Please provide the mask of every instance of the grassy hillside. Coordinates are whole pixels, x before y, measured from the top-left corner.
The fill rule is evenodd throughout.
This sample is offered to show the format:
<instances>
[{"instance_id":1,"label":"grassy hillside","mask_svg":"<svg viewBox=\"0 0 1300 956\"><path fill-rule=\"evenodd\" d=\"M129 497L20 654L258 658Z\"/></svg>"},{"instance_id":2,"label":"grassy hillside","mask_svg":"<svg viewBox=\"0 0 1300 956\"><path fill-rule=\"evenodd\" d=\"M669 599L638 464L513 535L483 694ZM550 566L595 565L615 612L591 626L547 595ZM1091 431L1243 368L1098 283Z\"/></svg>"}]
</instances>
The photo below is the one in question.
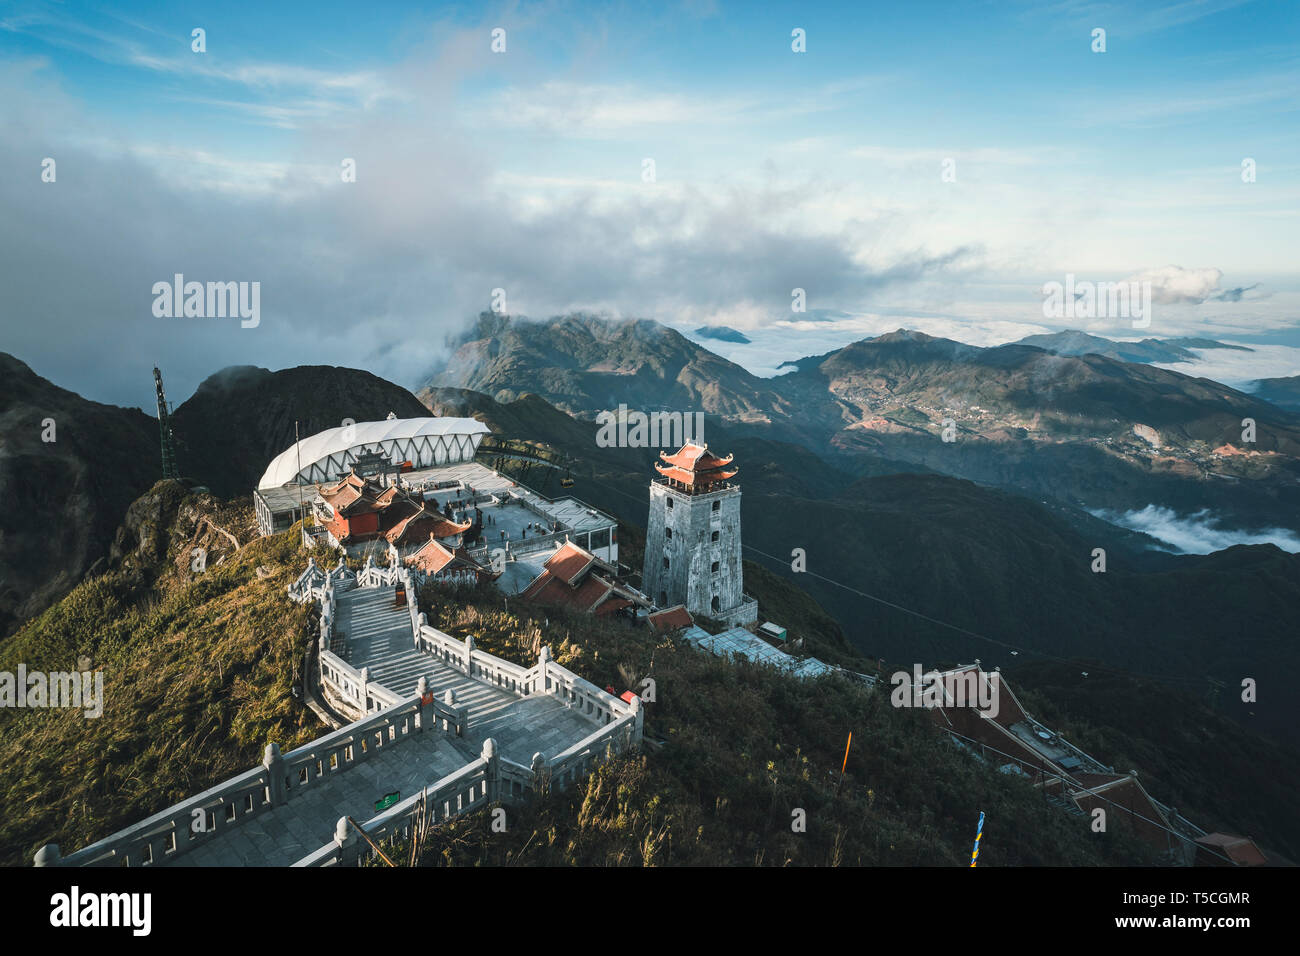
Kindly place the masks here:
<instances>
[{"instance_id":1,"label":"grassy hillside","mask_svg":"<svg viewBox=\"0 0 1300 956\"><path fill-rule=\"evenodd\" d=\"M966 865L980 810L987 814L981 865L1115 865L1151 862L1142 849L1127 838L1122 826L1104 835L1092 834L1083 820L1050 807L1025 781L1002 774L948 744L923 714L891 707L887 696L835 677L803 682L754 665L721 662L670 639L584 616L537 610L512 602L508 613L491 591L425 589L421 603L433 624L455 634L474 633L479 647L521 663L532 663L541 644L549 644L557 661L600 684L622 689L655 679L656 702L647 705L646 752L616 759L569 792L542 794L526 807L507 810L507 832L495 834L482 813L434 830L425 848L424 863L433 865ZM848 733L855 735L846 773L839 778ZM797 808L806 812L806 833L791 829Z\"/></svg>"},{"instance_id":2,"label":"grassy hillside","mask_svg":"<svg viewBox=\"0 0 1300 956\"><path fill-rule=\"evenodd\" d=\"M1205 696L1195 696L1182 687L1110 673L1089 663L1033 662L1009 672L1023 703L1033 714L1086 751L1121 772L1136 767L1147 790L1203 828L1244 834L1294 860L1300 860L1300 817L1294 812L1294 795L1300 783L1295 744L1280 744L1249 729L1253 706L1240 701L1241 686L1225 686L1217 693L1219 706L1234 712L1245 728L1223 718L1208 706ZM1261 694L1289 693L1276 679L1267 674L1260 675Z\"/></svg>"},{"instance_id":3,"label":"grassy hillside","mask_svg":"<svg viewBox=\"0 0 1300 956\"><path fill-rule=\"evenodd\" d=\"M719 661L644 629L511 601L488 588L422 594L431 622L456 635L474 634L480 647L520 662L531 662L546 643L559 661L598 684L622 690L654 678L657 700L647 706L646 749L613 762L571 792L547 794L511 812L507 834L494 834L478 816L436 830L423 858L426 863L844 865L964 865L979 811L987 813L984 865L1113 865L1151 862L1119 827L1102 837L1044 802L1038 792L953 748L922 714L896 710L883 695L836 677L803 682L759 667ZM289 692L310 634L311 611L287 602L283 589L303 566L291 535L253 540L247 504L225 504L162 482L131 508L115 565L27 625L5 649L0 668L68 669L84 653L105 673L105 714L94 720L69 711L10 710L0 715L2 784L10 811L0 825L0 862L24 865L44 842L59 842L67 853L256 763L268 739L290 749L324 731ZM810 650L829 658L846 646L839 629L790 583L759 572L751 589L794 629L804 622ZM210 549L207 570L192 573L188 557L196 546ZM846 776L838 778L848 733L855 734ZM807 832L791 829L794 811L806 812ZM221 532L230 530L243 545L237 550Z\"/></svg>"},{"instance_id":4,"label":"grassy hillside","mask_svg":"<svg viewBox=\"0 0 1300 956\"><path fill-rule=\"evenodd\" d=\"M124 540L133 545L109 572L84 582L0 646L0 670L14 672L21 661L31 670L71 671L84 654L103 675L103 716L87 719L80 710L0 709L0 785L6 810L0 820L0 865L30 865L33 851L53 841L67 854L258 763L268 740L288 751L325 730L290 691L310 637L310 611L287 600L284 589L302 568L290 535L248 541L236 552L225 538L198 525L203 515L216 516L228 527L252 521L250 505L225 507L206 496L189 494L175 482L162 482L133 507L135 520ZM189 571L194 546L209 546L208 568L199 575Z\"/></svg>"}]
</instances>

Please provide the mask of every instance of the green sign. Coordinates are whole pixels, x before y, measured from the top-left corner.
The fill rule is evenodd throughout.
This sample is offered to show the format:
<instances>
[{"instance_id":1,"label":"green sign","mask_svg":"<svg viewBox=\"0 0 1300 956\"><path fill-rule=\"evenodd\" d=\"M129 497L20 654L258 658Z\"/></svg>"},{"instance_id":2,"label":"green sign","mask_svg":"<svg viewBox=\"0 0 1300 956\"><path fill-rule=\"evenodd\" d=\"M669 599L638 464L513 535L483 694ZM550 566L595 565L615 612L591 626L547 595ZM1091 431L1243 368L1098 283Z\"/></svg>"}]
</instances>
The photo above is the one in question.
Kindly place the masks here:
<instances>
[{"instance_id":1,"label":"green sign","mask_svg":"<svg viewBox=\"0 0 1300 956\"><path fill-rule=\"evenodd\" d=\"M375 812L379 812L389 808L398 802L400 798L400 792L396 791L386 795L374 804L374 808Z\"/></svg>"}]
</instances>

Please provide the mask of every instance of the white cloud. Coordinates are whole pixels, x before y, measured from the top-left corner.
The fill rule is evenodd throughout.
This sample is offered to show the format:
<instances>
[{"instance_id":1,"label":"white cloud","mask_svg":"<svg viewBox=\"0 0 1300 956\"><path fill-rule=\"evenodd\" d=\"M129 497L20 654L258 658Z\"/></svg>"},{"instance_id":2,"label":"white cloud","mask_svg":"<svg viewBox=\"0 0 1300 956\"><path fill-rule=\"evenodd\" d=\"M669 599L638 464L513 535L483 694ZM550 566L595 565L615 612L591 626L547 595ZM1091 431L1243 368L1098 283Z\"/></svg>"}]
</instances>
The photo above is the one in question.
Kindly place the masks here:
<instances>
[{"instance_id":1,"label":"white cloud","mask_svg":"<svg viewBox=\"0 0 1300 956\"><path fill-rule=\"evenodd\" d=\"M1237 545L1272 544L1289 553L1300 553L1300 537L1290 530L1281 528L1269 528L1250 531L1222 527L1212 513L1204 509L1182 517L1171 509L1151 504L1142 509L1121 513L1094 510L1093 515L1129 529L1145 533L1164 543L1171 550L1192 554L1207 554Z\"/></svg>"},{"instance_id":2,"label":"white cloud","mask_svg":"<svg viewBox=\"0 0 1300 956\"><path fill-rule=\"evenodd\" d=\"M1125 282L1151 282L1152 300L1160 304L1199 303L1204 302L1216 292L1223 274L1221 270L1211 267L1186 269L1176 265L1168 265L1163 267L1145 270L1128 277Z\"/></svg>"}]
</instances>

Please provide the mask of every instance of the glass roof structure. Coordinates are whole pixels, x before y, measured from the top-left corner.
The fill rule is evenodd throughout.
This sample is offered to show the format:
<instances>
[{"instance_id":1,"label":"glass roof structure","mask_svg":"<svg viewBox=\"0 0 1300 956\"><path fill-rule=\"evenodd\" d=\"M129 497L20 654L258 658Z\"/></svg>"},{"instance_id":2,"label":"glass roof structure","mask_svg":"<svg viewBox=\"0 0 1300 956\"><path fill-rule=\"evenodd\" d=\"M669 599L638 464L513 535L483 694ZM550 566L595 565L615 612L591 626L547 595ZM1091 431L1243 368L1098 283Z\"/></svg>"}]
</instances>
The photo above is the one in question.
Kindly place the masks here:
<instances>
[{"instance_id":1,"label":"glass roof structure","mask_svg":"<svg viewBox=\"0 0 1300 956\"><path fill-rule=\"evenodd\" d=\"M394 464L410 461L417 468L471 461L482 438L491 431L484 423L469 418L429 417L362 422L328 429L303 439L283 451L272 460L258 484L259 489L277 488L290 483L316 483L333 481L350 472L353 464L359 455L378 453Z\"/></svg>"}]
</instances>

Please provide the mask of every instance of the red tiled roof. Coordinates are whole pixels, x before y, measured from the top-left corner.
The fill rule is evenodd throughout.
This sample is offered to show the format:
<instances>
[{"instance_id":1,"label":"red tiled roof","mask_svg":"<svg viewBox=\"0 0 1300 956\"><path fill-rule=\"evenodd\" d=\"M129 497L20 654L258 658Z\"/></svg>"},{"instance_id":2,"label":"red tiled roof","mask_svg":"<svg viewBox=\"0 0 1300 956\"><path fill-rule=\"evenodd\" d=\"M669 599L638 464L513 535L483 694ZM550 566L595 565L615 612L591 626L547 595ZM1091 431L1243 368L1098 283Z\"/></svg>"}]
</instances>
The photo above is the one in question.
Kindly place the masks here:
<instances>
[{"instance_id":1,"label":"red tiled roof","mask_svg":"<svg viewBox=\"0 0 1300 956\"><path fill-rule=\"evenodd\" d=\"M730 466L733 459L731 455L721 458L708 451L706 446L687 443L677 452L671 455L659 452L664 464L655 464L656 470L663 476L692 488L706 488L717 482L723 481L735 476L738 470Z\"/></svg>"},{"instance_id":2,"label":"red tiled roof","mask_svg":"<svg viewBox=\"0 0 1300 956\"><path fill-rule=\"evenodd\" d=\"M1267 865L1270 861L1252 840L1246 837L1216 832L1203 835L1196 839L1196 843L1215 850L1228 857L1235 865Z\"/></svg>"},{"instance_id":3,"label":"red tiled roof","mask_svg":"<svg viewBox=\"0 0 1300 956\"><path fill-rule=\"evenodd\" d=\"M432 574L437 574L454 561L455 553L441 544L434 538L431 538L424 546L406 559L405 563Z\"/></svg>"},{"instance_id":4,"label":"red tiled roof","mask_svg":"<svg viewBox=\"0 0 1300 956\"><path fill-rule=\"evenodd\" d=\"M573 585L597 560L594 555L572 542L565 542L545 563L545 569L568 584Z\"/></svg>"},{"instance_id":5,"label":"red tiled roof","mask_svg":"<svg viewBox=\"0 0 1300 956\"><path fill-rule=\"evenodd\" d=\"M391 541L390 532L397 531L399 535L401 530L411 521L426 513L421 505L406 497L396 498L389 496L386 502L380 502L377 498L377 504L381 512L380 529Z\"/></svg>"},{"instance_id":6,"label":"red tiled roof","mask_svg":"<svg viewBox=\"0 0 1300 956\"><path fill-rule=\"evenodd\" d=\"M421 508L408 515L392 527L386 534L386 539L395 544L426 540L431 536L440 539L451 538L468 530L472 527L471 523L458 524L435 512L428 512Z\"/></svg>"},{"instance_id":7,"label":"red tiled roof","mask_svg":"<svg viewBox=\"0 0 1300 956\"><path fill-rule=\"evenodd\" d=\"M648 617L648 621L652 628L658 631L669 631L690 626L694 623L692 617L683 604L651 613Z\"/></svg>"},{"instance_id":8,"label":"red tiled roof","mask_svg":"<svg viewBox=\"0 0 1300 956\"><path fill-rule=\"evenodd\" d=\"M394 484L387 488L376 497L376 501L382 505L388 505L400 494L405 495L401 491L398 486Z\"/></svg>"},{"instance_id":9,"label":"red tiled roof","mask_svg":"<svg viewBox=\"0 0 1300 956\"><path fill-rule=\"evenodd\" d=\"M541 572L519 595L526 600L562 605L582 611L605 615L640 602L631 591L618 584L617 579L593 572L598 571L611 572L612 568L578 545L569 542L559 548L546 562Z\"/></svg>"},{"instance_id":10,"label":"red tiled roof","mask_svg":"<svg viewBox=\"0 0 1300 956\"><path fill-rule=\"evenodd\" d=\"M405 559L406 564L435 575L449 568L453 570L472 570L480 577L494 580L500 575L477 563L462 547L452 550L443 545L435 538L431 537L421 549Z\"/></svg>"},{"instance_id":11,"label":"red tiled roof","mask_svg":"<svg viewBox=\"0 0 1300 956\"><path fill-rule=\"evenodd\" d=\"M677 452L671 455L661 452L660 456L669 464L692 470L700 470L728 465L732 460L733 456L721 458L708 451L706 445L698 445L691 443L687 443Z\"/></svg>"},{"instance_id":12,"label":"red tiled roof","mask_svg":"<svg viewBox=\"0 0 1300 956\"><path fill-rule=\"evenodd\" d=\"M437 520L433 526L432 533L435 537L442 538L450 538L469 530L473 527L473 522L458 523L443 517Z\"/></svg>"},{"instance_id":13,"label":"red tiled roof","mask_svg":"<svg viewBox=\"0 0 1300 956\"><path fill-rule=\"evenodd\" d=\"M1167 849L1173 836L1167 832L1168 821L1135 777L1117 774L1085 774L1076 775L1084 789L1072 790L1071 795L1077 805L1087 813L1100 806L1110 815L1116 810L1126 812L1126 820L1132 824L1143 841L1157 849Z\"/></svg>"}]
</instances>

